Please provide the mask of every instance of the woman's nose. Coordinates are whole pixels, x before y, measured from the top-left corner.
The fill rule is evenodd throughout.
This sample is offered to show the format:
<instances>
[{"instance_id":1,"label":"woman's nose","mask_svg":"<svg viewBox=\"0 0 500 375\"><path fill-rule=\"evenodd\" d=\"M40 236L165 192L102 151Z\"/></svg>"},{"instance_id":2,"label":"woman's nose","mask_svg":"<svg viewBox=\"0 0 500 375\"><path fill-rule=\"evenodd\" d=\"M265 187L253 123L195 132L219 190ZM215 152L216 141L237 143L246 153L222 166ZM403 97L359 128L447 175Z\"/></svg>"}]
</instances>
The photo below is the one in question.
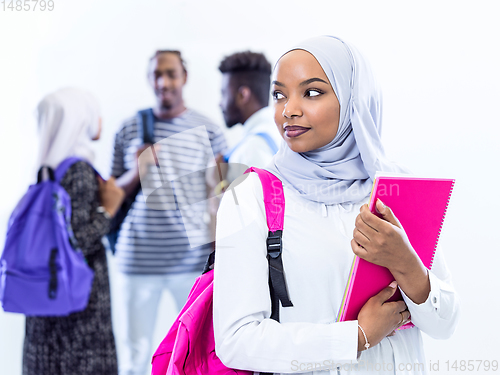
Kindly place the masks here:
<instances>
[{"instance_id":1,"label":"woman's nose","mask_svg":"<svg viewBox=\"0 0 500 375\"><path fill-rule=\"evenodd\" d=\"M298 100L294 98L289 98L289 99L285 104L282 115L287 118L298 117L302 116L302 111L300 105L299 100Z\"/></svg>"}]
</instances>

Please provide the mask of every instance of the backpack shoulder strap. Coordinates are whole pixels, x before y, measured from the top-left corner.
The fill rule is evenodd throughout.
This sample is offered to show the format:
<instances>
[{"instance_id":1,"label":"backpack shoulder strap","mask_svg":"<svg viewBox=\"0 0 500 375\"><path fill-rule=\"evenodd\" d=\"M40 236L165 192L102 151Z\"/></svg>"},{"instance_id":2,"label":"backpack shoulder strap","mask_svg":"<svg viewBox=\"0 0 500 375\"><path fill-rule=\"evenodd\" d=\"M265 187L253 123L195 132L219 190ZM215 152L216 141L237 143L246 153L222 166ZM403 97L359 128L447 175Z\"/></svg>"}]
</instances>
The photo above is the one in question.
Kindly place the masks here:
<instances>
[{"instance_id":1,"label":"backpack shoulder strap","mask_svg":"<svg viewBox=\"0 0 500 375\"><path fill-rule=\"evenodd\" d=\"M71 166L77 162L82 161L86 161L82 158L78 157L69 157L61 162L54 172L55 174L55 180L59 183L63 178L67 171ZM101 175L94 169L92 165L89 164L94 170L97 176Z\"/></svg>"},{"instance_id":2,"label":"backpack shoulder strap","mask_svg":"<svg viewBox=\"0 0 500 375\"><path fill-rule=\"evenodd\" d=\"M81 161L84 159L77 157L69 157L62 161L58 166L55 171L55 181L60 182L70 167L77 162Z\"/></svg>"},{"instance_id":3,"label":"backpack shoulder strap","mask_svg":"<svg viewBox=\"0 0 500 375\"><path fill-rule=\"evenodd\" d=\"M294 307L289 297L284 276L284 272L282 260L282 235L283 231L285 202L282 184L280 180L272 173L255 167L250 167L245 173L253 172L257 173L261 182L263 189L263 195L265 207L267 225L269 230L267 241L267 257L269 265L269 285L271 297L272 307L271 319L279 321L279 300L283 307ZM215 261L215 249L210 255L205 265L203 274L211 270Z\"/></svg>"},{"instance_id":4,"label":"backpack shoulder strap","mask_svg":"<svg viewBox=\"0 0 500 375\"><path fill-rule=\"evenodd\" d=\"M269 266L269 283L271 295L272 307L271 319L279 321L279 300L283 307L292 307L293 305L288 295L284 274L282 259L282 236L283 230L285 202L282 183L274 174L262 169L251 167L244 173L253 172L257 173L261 182L263 189L263 193L266 215L266 219L269 231L267 241L267 255Z\"/></svg>"},{"instance_id":5,"label":"backpack shoulder strap","mask_svg":"<svg viewBox=\"0 0 500 375\"><path fill-rule=\"evenodd\" d=\"M284 209L285 203L282 184L280 180L273 174L266 170L254 167L249 167L244 173L254 172L258 175L262 185L263 191L263 196L265 205L267 225L270 232L283 231L284 213Z\"/></svg>"},{"instance_id":6,"label":"backpack shoulder strap","mask_svg":"<svg viewBox=\"0 0 500 375\"><path fill-rule=\"evenodd\" d=\"M273 153L274 154L276 154L278 150L278 148L276 144L272 138L268 133L263 132L260 132L255 134L255 135L262 137L266 142Z\"/></svg>"},{"instance_id":7,"label":"backpack shoulder strap","mask_svg":"<svg viewBox=\"0 0 500 375\"><path fill-rule=\"evenodd\" d=\"M153 112L151 108L147 109L141 110L137 113L138 128L137 130L140 137L143 141L143 144L154 144L154 119Z\"/></svg>"}]
</instances>

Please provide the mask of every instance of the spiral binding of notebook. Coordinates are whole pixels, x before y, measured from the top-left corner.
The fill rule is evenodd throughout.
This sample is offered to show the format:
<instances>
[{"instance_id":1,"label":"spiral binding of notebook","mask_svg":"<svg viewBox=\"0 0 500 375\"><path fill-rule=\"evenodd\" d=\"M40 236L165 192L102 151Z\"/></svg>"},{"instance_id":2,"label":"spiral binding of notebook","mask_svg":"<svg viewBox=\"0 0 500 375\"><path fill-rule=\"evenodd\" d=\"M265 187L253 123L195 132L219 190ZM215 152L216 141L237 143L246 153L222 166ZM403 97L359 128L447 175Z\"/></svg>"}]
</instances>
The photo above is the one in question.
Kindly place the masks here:
<instances>
[{"instance_id":1,"label":"spiral binding of notebook","mask_svg":"<svg viewBox=\"0 0 500 375\"><path fill-rule=\"evenodd\" d=\"M426 268L431 269L448 206L454 186L454 179L420 178L400 176L396 177L376 177L370 198L369 207L370 211L380 217L375 208L376 199L379 199L391 209L400 222L406 233L410 242ZM339 310L337 321L356 320L360 310L367 300L389 285L395 279L387 268L375 265L355 256L341 306ZM389 301L402 300L399 289ZM409 328L414 325L410 323L399 328L401 329Z\"/></svg>"},{"instance_id":2,"label":"spiral binding of notebook","mask_svg":"<svg viewBox=\"0 0 500 375\"><path fill-rule=\"evenodd\" d=\"M431 268L433 263L435 254L440 237L442 229L444 224L445 218L448 208L451 198L455 183L455 180L454 179L448 181L451 181L451 185L449 189L449 193L445 208L444 209L443 217L439 229L434 249L434 252L431 261Z\"/></svg>"}]
</instances>

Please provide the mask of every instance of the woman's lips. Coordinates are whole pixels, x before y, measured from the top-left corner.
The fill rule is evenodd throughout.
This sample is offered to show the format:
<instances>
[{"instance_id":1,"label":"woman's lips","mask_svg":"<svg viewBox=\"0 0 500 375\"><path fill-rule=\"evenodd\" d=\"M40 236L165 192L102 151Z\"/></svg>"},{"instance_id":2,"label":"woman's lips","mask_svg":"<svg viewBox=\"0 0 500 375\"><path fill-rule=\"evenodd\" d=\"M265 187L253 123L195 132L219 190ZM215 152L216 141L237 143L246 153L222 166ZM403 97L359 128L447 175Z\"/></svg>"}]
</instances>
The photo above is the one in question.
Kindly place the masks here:
<instances>
[{"instance_id":1,"label":"woman's lips","mask_svg":"<svg viewBox=\"0 0 500 375\"><path fill-rule=\"evenodd\" d=\"M298 126L286 126L285 129L285 133L287 137L292 138L297 137L305 133L311 129L309 128Z\"/></svg>"}]
</instances>

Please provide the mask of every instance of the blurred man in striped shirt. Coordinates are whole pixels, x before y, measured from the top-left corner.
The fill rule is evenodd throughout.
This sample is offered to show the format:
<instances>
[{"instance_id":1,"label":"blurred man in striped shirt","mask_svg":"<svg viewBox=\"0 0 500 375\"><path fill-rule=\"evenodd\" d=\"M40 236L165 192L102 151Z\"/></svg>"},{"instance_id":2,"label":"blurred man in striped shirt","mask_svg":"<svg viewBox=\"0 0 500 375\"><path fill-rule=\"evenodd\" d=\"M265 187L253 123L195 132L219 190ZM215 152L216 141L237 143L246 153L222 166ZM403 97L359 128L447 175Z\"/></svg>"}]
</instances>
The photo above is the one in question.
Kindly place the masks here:
<instances>
[{"instance_id":1,"label":"blurred man in striped shirt","mask_svg":"<svg viewBox=\"0 0 500 375\"><path fill-rule=\"evenodd\" d=\"M144 145L138 126L138 116L133 117L125 121L115 138L112 173L117 179L117 183L130 195L140 183L142 189L137 195L121 227L116 245L116 263L119 271L115 283L118 296L114 296L124 322L117 333L119 344L120 375L145 375L152 355L151 343L159 300L164 289L168 289L172 294L179 310L184 303L194 280L200 273L212 246L207 222L206 201L208 194L205 177L207 165L214 160L214 156L225 151L226 145L221 128L204 116L184 105L183 88L187 80L187 69L179 51L157 51L149 63L148 78L157 99L155 107L151 109L151 118L154 123L154 150L149 144Z\"/></svg>"}]
</instances>

